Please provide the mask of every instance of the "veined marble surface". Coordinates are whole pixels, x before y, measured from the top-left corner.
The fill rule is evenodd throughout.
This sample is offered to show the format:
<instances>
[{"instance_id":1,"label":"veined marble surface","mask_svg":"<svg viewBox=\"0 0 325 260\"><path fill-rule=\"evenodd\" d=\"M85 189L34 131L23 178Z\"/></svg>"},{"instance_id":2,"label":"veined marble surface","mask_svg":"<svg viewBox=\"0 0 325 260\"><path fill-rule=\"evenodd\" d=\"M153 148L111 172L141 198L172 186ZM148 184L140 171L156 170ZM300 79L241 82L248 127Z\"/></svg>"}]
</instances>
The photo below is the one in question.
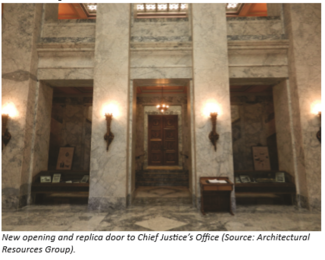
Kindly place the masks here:
<instances>
[{"instance_id":1,"label":"veined marble surface","mask_svg":"<svg viewBox=\"0 0 325 260\"><path fill-rule=\"evenodd\" d=\"M160 19L138 19L134 18L134 4L131 4L132 8L131 15L131 41L134 42L186 42L191 41L191 23L190 19L170 19L166 18Z\"/></svg>"},{"instance_id":2,"label":"veined marble surface","mask_svg":"<svg viewBox=\"0 0 325 260\"><path fill-rule=\"evenodd\" d=\"M94 22L88 23L90 22L78 22L80 23L72 22L66 22L70 20L59 20L58 22L52 23L45 22L43 25L42 33L41 37L44 38L62 38L66 37L83 38L87 37L91 38L95 38L96 24L96 20L89 20Z\"/></svg>"},{"instance_id":3,"label":"veined marble surface","mask_svg":"<svg viewBox=\"0 0 325 260\"><path fill-rule=\"evenodd\" d=\"M284 34L281 17L227 17L227 34L228 40L270 40L285 39Z\"/></svg>"},{"instance_id":4,"label":"veined marble surface","mask_svg":"<svg viewBox=\"0 0 325 260\"><path fill-rule=\"evenodd\" d=\"M279 170L288 172L292 176L295 178L297 189L298 187L297 193L300 194L299 185L299 178L296 178L295 173L294 165L293 142L291 135L292 129L292 120L291 115L289 109L289 101L288 94L289 88L288 90L287 80L280 83L273 87L273 95L275 115L275 122L277 138L278 155L279 163Z\"/></svg>"},{"instance_id":5,"label":"veined marble surface","mask_svg":"<svg viewBox=\"0 0 325 260\"><path fill-rule=\"evenodd\" d=\"M284 15L287 20L286 27L289 37L289 66L290 72L289 76L291 107L293 122L295 151L296 155L296 167L299 179L301 195L308 198L308 202L311 207L321 208L321 146L315 136L320 127L318 119L316 115L312 113L313 105L321 102L321 4L284 4ZM301 32L304 27L304 33Z\"/></svg>"},{"instance_id":6,"label":"veined marble surface","mask_svg":"<svg viewBox=\"0 0 325 260\"><path fill-rule=\"evenodd\" d=\"M110 209L114 208L125 207L127 199L128 131L129 97L129 50L130 4L98 4L97 18L96 23L96 35L95 56L94 79L93 106L91 148L89 209ZM108 151L106 151L106 143L104 140L104 135L107 131L105 118L103 108L108 105L115 107L111 124L111 130L114 135L114 139L110 146Z\"/></svg>"},{"instance_id":7,"label":"veined marble surface","mask_svg":"<svg viewBox=\"0 0 325 260\"><path fill-rule=\"evenodd\" d=\"M37 59L36 46L40 33L42 6L41 4L6 4L3 15L2 42L2 106L9 104L13 105L17 112L15 116L10 117L7 127L12 136L11 140L2 152L2 207L5 208L11 207L16 208L20 205L26 205L29 191L30 177L30 166L34 150L32 139L34 130L35 102L37 79L36 75L37 67Z\"/></svg>"},{"instance_id":8,"label":"veined marble surface","mask_svg":"<svg viewBox=\"0 0 325 260\"><path fill-rule=\"evenodd\" d=\"M8 210L2 212L2 231L292 231L321 231L321 213L317 211L310 212L305 209L299 209L293 206L270 205L248 206L237 206L236 214L233 216L226 212L218 213L208 213L204 216L195 208L188 203L186 204L174 199L170 194L165 198L155 205L151 204L143 204L130 206L128 209L117 210L111 213L92 211L88 211L86 206L73 206L69 205L51 206L28 206L19 210Z\"/></svg>"},{"instance_id":9,"label":"veined marble surface","mask_svg":"<svg viewBox=\"0 0 325 260\"><path fill-rule=\"evenodd\" d=\"M223 4L192 4L193 24L193 62L194 92L195 134L196 176L196 183L197 187L201 176L226 176L233 181L233 165L232 152L231 129L230 101L228 67L227 42L226 22L226 18ZM208 137L212 127L210 118L209 116L211 111L205 107L210 103L217 105L220 111L217 120L217 131L220 136L217 142L217 150L216 152ZM232 199L232 207L235 208L235 201ZM199 198L198 189L195 195ZM211 26L213 24L220 25L216 27Z\"/></svg>"}]
</instances>

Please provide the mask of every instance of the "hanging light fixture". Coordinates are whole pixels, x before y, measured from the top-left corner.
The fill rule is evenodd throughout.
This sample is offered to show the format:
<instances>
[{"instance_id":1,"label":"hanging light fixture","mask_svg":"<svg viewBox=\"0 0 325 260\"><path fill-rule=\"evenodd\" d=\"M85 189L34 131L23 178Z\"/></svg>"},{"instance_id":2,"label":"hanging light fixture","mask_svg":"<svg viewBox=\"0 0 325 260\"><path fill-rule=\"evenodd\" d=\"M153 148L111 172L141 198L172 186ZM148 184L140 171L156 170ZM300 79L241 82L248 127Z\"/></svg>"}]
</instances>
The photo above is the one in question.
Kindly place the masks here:
<instances>
[{"instance_id":1,"label":"hanging light fixture","mask_svg":"<svg viewBox=\"0 0 325 260\"><path fill-rule=\"evenodd\" d=\"M170 105L165 104L163 101L163 86L162 88L161 103L156 106L158 110L162 113L163 113L168 110L169 106Z\"/></svg>"}]
</instances>

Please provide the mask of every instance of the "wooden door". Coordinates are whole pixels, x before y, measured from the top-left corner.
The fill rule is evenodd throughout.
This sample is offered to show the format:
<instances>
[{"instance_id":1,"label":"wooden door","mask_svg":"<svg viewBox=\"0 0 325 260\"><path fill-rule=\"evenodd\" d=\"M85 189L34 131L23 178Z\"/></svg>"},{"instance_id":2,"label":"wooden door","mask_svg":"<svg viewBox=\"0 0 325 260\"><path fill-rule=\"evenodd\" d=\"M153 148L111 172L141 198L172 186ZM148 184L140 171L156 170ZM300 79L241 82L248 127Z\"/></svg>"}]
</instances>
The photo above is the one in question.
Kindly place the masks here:
<instances>
[{"instance_id":1,"label":"wooden door","mask_svg":"<svg viewBox=\"0 0 325 260\"><path fill-rule=\"evenodd\" d=\"M149 115L148 124L148 165L164 166L173 165L178 165L178 115Z\"/></svg>"}]
</instances>

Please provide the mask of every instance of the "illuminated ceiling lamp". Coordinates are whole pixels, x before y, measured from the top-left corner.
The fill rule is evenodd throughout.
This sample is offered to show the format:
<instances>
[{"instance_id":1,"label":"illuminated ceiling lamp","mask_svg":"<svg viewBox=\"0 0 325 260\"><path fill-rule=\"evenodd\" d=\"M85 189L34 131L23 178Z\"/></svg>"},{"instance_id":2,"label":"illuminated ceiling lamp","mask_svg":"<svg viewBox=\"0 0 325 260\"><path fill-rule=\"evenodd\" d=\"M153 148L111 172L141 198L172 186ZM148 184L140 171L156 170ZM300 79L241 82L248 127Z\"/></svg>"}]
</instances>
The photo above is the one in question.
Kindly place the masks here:
<instances>
[{"instance_id":1,"label":"illuminated ceiling lamp","mask_svg":"<svg viewBox=\"0 0 325 260\"><path fill-rule=\"evenodd\" d=\"M170 105L165 104L163 101L163 87L160 88L162 88L161 103L156 106L158 110L162 113L163 113L168 110L169 106Z\"/></svg>"}]
</instances>

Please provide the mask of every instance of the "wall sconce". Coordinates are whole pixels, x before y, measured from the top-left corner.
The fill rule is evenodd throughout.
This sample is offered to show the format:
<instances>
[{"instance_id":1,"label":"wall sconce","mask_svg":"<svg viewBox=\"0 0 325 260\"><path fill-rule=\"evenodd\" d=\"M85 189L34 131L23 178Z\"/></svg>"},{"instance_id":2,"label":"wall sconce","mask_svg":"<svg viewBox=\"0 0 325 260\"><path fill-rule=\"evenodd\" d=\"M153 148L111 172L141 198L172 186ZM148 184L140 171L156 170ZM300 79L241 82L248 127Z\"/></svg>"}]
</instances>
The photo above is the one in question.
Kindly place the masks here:
<instances>
[{"instance_id":1,"label":"wall sconce","mask_svg":"<svg viewBox=\"0 0 325 260\"><path fill-rule=\"evenodd\" d=\"M107 152L108 150L110 145L114 138L114 134L112 133L110 127L111 127L112 115L114 114L110 113L105 113L105 117L107 122L107 132L104 136L104 139L107 143Z\"/></svg>"},{"instance_id":2,"label":"wall sconce","mask_svg":"<svg viewBox=\"0 0 325 260\"><path fill-rule=\"evenodd\" d=\"M318 114L320 121L320 128L318 132L317 131L316 136L320 143L321 143L321 111L319 111Z\"/></svg>"},{"instance_id":3,"label":"wall sconce","mask_svg":"<svg viewBox=\"0 0 325 260\"><path fill-rule=\"evenodd\" d=\"M5 145L6 146L9 142L11 138L11 134L9 132L7 128L7 123L9 118L9 114L2 114L2 151Z\"/></svg>"},{"instance_id":4,"label":"wall sconce","mask_svg":"<svg viewBox=\"0 0 325 260\"><path fill-rule=\"evenodd\" d=\"M216 142L217 142L219 138L219 134L216 131L216 125L218 113L217 112L214 112L210 113L210 116L212 124L212 130L209 135L209 138L214 147L215 152L216 150Z\"/></svg>"}]
</instances>

